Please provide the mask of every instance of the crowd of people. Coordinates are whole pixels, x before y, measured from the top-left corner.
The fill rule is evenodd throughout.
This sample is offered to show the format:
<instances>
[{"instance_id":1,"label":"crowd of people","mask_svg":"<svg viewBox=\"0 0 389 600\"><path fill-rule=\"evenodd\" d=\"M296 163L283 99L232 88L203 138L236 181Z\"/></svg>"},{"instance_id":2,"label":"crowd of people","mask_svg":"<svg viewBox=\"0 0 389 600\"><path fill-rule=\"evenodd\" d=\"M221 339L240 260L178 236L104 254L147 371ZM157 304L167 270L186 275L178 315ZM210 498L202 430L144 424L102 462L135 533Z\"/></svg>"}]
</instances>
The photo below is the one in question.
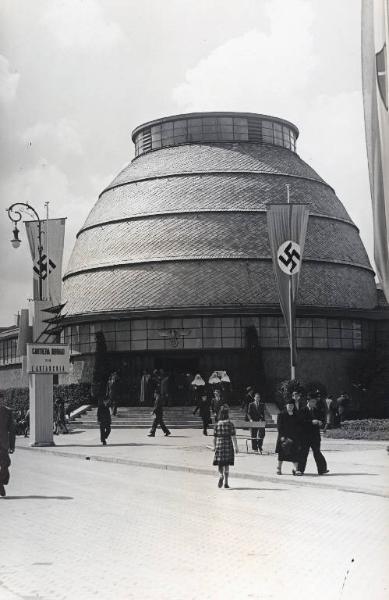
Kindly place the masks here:
<instances>
[{"instance_id":1,"label":"crowd of people","mask_svg":"<svg viewBox=\"0 0 389 600\"><path fill-rule=\"evenodd\" d=\"M328 474L327 462L321 451L321 430L339 426L347 413L350 398L343 391L338 399L329 396L323 401L318 391L308 394L305 401L300 392L294 391L286 400L285 408L278 414L277 423L278 433L275 450L278 459L276 473L281 475L283 462L293 463L292 475L300 476L304 474L310 449L316 464L318 475ZM234 465L234 457L238 450L235 425L230 419L229 408L220 386L214 386L210 389L203 386L198 391L193 414L199 414L202 421L203 435L208 436L208 427L213 426L214 454L213 464L218 467L218 487L229 488L229 467ZM3 395L0 392L0 495L5 495L4 485L9 481L10 454L14 451L16 434L28 436L30 422L29 412L17 411L15 420L10 409L5 406ZM251 445L253 452L261 454L265 435L265 405L262 401L260 394L251 387L247 387L245 396L241 406L247 427L250 431ZM118 373L113 371L108 381L106 393L99 403L97 413L97 419L99 423L101 443L105 446L111 431L111 415L117 414L117 403ZM153 392L154 404L152 410L153 421L148 436L154 437L159 426L166 436L172 435L164 420L164 409L166 402L162 377ZM54 404L54 434L68 433L66 412L64 399L58 398Z\"/></svg>"},{"instance_id":2,"label":"crowd of people","mask_svg":"<svg viewBox=\"0 0 389 600\"><path fill-rule=\"evenodd\" d=\"M285 409L278 414L277 423L278 435L276 446L276 451L278 458L277 474L282 475L282 465L285 460L294 464L293 475L300 476L304 474L310 449L312 449L313 456L316 463L318 475L323 475L329 472L326 461L321 451L321 437L320 430L326 426L326 413L320 401L320 394L316 392L308 395L306 406L302 401L301 393L295 392L287 399Z\"/></svg>"}]
</instances>

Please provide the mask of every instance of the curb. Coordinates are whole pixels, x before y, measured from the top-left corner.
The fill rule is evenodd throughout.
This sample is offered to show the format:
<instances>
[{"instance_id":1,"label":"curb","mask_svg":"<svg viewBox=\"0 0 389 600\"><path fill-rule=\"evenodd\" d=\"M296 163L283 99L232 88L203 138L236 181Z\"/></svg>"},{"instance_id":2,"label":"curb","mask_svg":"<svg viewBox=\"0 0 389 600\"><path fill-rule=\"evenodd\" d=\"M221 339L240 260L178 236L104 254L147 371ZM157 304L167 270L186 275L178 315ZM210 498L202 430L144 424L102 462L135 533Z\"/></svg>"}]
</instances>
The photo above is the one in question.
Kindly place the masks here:
<instances>
[{"instance_id":1,"label":"curb","mask_svg":"<svg viewBox=\"0 0 389 600\"><path fill-rule=\"evenodd\" d=\"M68 458L75 458L85 460L117 464L121 464L129 466L177 472L183 472L211 476L215 477L216 470L204 467L195 467L172 464L166 464L108 456L90 455L87 456L80 453L71 453L59 450L54 450L43 447L18 446L18 450L20 449L28 451L38 452ZM383 492L372 492L359 488L341 487L329 486L319 483L312 483L301 478L284 480L282 476L274 477L270 475L258 475L238 472L233 474L233 479L248 480L262 482L282 483L298 487L307 487L323 489L335 492L345 492L372 496L389 499L389 495Z\"/></svg>"}]
</instances>

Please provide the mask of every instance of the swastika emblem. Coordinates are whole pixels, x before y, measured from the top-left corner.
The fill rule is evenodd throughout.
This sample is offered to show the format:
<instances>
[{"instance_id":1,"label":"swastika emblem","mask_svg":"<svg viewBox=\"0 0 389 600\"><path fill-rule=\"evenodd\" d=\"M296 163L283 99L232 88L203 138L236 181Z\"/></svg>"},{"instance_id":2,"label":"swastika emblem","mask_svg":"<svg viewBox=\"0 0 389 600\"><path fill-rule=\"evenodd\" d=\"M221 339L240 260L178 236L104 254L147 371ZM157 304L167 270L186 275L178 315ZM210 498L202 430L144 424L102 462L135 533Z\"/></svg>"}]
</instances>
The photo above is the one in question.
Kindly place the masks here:
<instances>
[{"instance_id":1,"label":"swastika emblem","mask_svg":"<svg viewBox=\"0 0 389 600\"><path fill-rule=\"evenodd\" d=\"M42 261L37 260L36 263L33 268L34 272L39 276L40 272L43 280L45 280L47 276L47 261L48 263L49 261L49 273L50 275L55 268L56 268L56 264L49 258L49 260L48 262L47 260L46 254L43 254L41 260Z\"/></svg>"},{"instance_id":2,"label":"swastika emblem","mask_svg":"<svg viewBox=\"0 0 389 600\"><path fill-rule=\"evenodd\" d=\"M277 255L277 260L279 268L287 275L293 275L299 272L301 265L301 250L299 244L289 240L287 240L278 248Z\"/></svg>"}]
</instances>

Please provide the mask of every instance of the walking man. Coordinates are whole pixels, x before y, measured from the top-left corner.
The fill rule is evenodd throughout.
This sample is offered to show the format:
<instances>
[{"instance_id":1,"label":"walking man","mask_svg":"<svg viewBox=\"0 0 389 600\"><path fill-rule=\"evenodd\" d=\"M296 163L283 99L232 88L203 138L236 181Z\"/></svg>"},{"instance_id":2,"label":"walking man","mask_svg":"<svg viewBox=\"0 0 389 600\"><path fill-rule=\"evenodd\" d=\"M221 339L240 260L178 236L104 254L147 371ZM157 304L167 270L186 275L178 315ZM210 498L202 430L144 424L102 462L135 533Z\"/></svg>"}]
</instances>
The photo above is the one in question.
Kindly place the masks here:
<instances>
[{"instance_id":1,"label":"walking man","mask_svg":"<svg viewBox=\"0 0 389 600\"><path fill-rule=\"evenodd\" d=\"M254 401L250 403L248 409L248 413L249 421L252 422L265 421L265 406L261 399L260 395L257 391L254 396ZM263 445L263 441L265 436L265 427L254 428L254 426L251 430L251 438L252 450L257 453L258 451L262 454Z\"/></svg>"},{"instance_id":2,"label":"walking man","mask_svg":"<svg viewBox=\"0 0 389 600\"><path fill-rule=\"evenodd\" d=\"M164 423L163 416L163 407L164 409L163 399L159 390L155 390L154 395L155 401L153 409L152 414L155 415L150 432L149 431L148 437L155 437L155 432L159 424L165 434L165 436L169 436L171 433Z\"/></svg>"},{"instance_id":3,"label":"walking man","mask_svg":"<svg viewBox=\"0 0 389 600\"><path fill-rule=\"evenodd\" d=\"M248 412L249 405L254 401L254 392L253 387L249 386L246 389L246 393L243 401L241 407L245 414L245 421L249 421Z\"/></svg>"},{"instance_id":4,"label":"walking man","mask_svg":"<svg viewBox=\"0 0 389 600\"><path fill-rule=\"evenodd\" d=\"M102 403L99 404L97 412L97 419L100 425L100 434L101 442L104 446L108 445L106 441L110 434L111 430L111 414L109 406L110 402L108 398L105 398Z\"/></svg>"},{"instance_id":5,"label":"walking man","mask_svg":"<svg viewBox=\"0 0 389 600\"><path fill-rule=\"evenodd\" d=\"M9 469L11 462L9 455L13 453L15 449L15 425L11 409L5 406L5 401L3 393L0 391L0 496L4 497L6 494L5 487L3 487L9 483L10 476Z\"/></svg>"},{"instance_id":6,"label":"walking man","mask_svg":"<svg viewBox=\"0 0 389 600\"><path fill-rule=\"evenodd\" d=\"M112 413L115 417L117 414L118 405L119 401L119 397L120 379L116 370L111 375L108 381L107 386L107 391L106 395L112 408Z\"/></svg>"},{"instance_id":7,"label":"walking man","mask_svg":"<svg viewBox=\"0 0 389 600\"><path fill-rule=\"evenodd\" d=\"M339 421L341 424L346 418L348 410L350 398L349 397L343 390L337 400L338 407Z\"/></svg>"},{"instance_id":8,"label":"walking man","mask_svg":"<svg viewBox=\"0 0 389 600\"><path fill-rule=\"evenodd\" d=\"M299 410L298 414L302 434L301 444L301 453L298 470L303 474L305 471L309 450L312 449L313 454L317 469L319 475L323 475L329 472L325 458L320 450L321 440L320 429L324 427L325 421L325 414L317 407L317 395L312 395L308 397L308 406Z\"/></svg>"},{"instance_id":9,"label":"walking man","mask_svg":"<svg viewBox=\"0 0 389 600\"><path fill-rule=\"evenodd\" d=\"M211 404L208 398L206 393L201 395L201 399L194 410L193 412L194 416L198 411L203 423L203 435L208 435L207 430L208 425L211 423Z\"/></svg>"}]
</instances>

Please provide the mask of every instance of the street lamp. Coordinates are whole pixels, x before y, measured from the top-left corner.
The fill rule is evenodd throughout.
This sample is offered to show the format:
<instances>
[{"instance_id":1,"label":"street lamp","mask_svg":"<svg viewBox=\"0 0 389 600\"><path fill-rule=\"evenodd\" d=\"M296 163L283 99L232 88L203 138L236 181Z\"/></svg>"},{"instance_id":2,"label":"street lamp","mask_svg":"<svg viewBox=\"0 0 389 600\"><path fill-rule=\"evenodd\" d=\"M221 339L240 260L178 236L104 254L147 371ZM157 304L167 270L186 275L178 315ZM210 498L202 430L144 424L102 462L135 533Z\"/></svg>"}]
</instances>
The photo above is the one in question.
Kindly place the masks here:
<instances>
[{"instance_id":1,"label":"street lamp","mask_svg":"<svg viewBox=\"0 0 389 600\"><path fill-rule=\"evenodd\" d=\"M13 236L11 243L14 249L20 247L21 241L19 238L19 230L17 226L18 222L22 219L22 215L20 211L24 209L17 210L17 207L23 207L31 212L37 220L38 230L38 268L36 269L38 273L39 296L39 300L43 300L43 287L42 266L43 262L42 257L43 253L42 238L42 229L41 220L36 210L30 205L26 203L18 202L13 204L6 210L9 218L14 223Z\"/></svg>"}]
</instances>

